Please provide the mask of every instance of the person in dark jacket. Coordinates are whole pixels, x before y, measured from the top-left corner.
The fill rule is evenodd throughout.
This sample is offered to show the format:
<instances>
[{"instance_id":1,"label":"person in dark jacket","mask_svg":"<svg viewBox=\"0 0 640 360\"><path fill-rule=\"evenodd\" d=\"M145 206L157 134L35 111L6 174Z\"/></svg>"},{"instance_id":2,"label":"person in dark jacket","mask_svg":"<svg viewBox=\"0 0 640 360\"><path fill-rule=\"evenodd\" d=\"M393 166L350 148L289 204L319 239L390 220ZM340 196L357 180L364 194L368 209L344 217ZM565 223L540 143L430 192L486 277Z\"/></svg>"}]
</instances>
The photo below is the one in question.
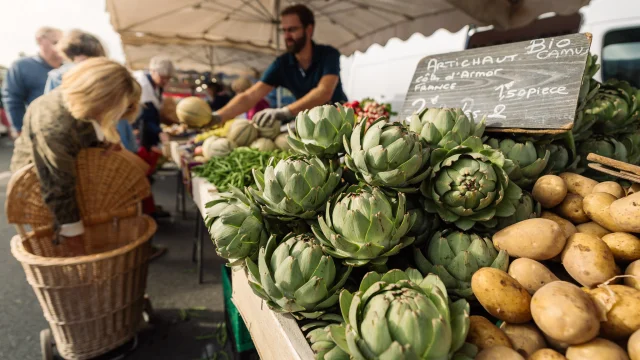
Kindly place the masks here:
<instances>
[{"instance_id":1,"label":"person in dark jacket","mask_svg":"<svg viewBox=\"0 0 640 360\"><path fill-rule=\"evenodd\" d=\"M163 121L162 112L164 87L168 84L174 73L174 67L172 62L169 58L162 56L157 56L151 59L149 67L149 71L140 71L134 72L134 76L140 85L142 90L140 102L141 107L141 111L134 125L134 129L138 129L139 146L138 155L151 166L148 175L151 182L153 180L151 176L155 171L162 152L159 146L163 137L167 136L162 132L161 125ZM148 214L156 218L167 217L171 215L154 204L153 197L149 197L143 201L143 211Z\"/></svg>"},{"instance_id":2,"label":"person in dark jacket","mask_svg":"<svg viewBox=\"0 0 640 360\"><path fill-rule=\"evenodd\" d=\"M212 110L215 111L220 109L224 107L232 98L224 91L224 87L220 82L216 80L212 80L207 83L207 92L210 98L208 102Z\"/></svg>"}]
</instances>

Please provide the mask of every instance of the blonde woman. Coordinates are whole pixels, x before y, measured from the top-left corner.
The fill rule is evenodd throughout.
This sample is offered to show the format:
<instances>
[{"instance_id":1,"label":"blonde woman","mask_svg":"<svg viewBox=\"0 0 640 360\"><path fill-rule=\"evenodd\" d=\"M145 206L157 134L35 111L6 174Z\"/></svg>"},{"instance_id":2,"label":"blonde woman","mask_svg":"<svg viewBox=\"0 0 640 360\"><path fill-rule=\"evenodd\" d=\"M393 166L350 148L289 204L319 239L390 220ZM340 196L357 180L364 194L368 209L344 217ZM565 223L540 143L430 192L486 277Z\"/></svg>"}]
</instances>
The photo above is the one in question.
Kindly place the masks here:
<instances>
[{"instance_id":1,"label":"blonde woman","mask_svg":"<svg viewBox=\"0 0 640 360\"><path fill-rule=\"evenodd\" d=\"M84 230L75 196L75 158L81 149L100 146L109 147L120 142L116 126L117 122L124 117L136 116L141 88L126 68L117 63L104 58L93 58L83 62L64 75L61 86L35 100L28 108L24 118L23 132L16 141L10 169L15 171L28 164L34 163L39 177L44 200L52 212L56 227L62 240L67 242L75 256L84 254L84 245L82 236Z\"/></svg>"},{"instance_id":2,"label":"blonde woman","mask_svg":"<svg viewBox=\"0 0 640 360\"><path fill-rule=\"evenodd\" d=\"M252 82L246 77L239 77L238 79L234 80L231 86L233 91L238 95L248 90L252 86ZM262 98L250 109L247 112L247 119L251 120L256 113L262 110L270 107L268 102L263 98Z\"/></svg>"}]
</instances>

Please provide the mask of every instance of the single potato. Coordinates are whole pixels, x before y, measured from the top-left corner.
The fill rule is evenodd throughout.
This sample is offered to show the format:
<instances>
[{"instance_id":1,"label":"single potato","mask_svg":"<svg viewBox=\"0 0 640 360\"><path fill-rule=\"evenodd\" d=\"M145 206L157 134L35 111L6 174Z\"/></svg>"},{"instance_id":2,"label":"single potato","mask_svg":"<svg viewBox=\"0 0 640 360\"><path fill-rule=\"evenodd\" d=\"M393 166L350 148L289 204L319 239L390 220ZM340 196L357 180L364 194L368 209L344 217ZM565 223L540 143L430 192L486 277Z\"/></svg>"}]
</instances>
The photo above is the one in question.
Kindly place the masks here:
<instances>
[{"instance_id":1,"label":"single potato","mask_svg":"<svg viewBox=\"0 0 640 360\"><path fill-rule=\"evenodd\" d=\"M566 246L562 253L562 263L566 271L579 283L584 286L591 287L601 284L620 273L616 268L616 264L612 252L604 241L593 235L577 233L568 239Z\"/></svg>"},{"instance_id":2,"label":"single potato","mask_svg":"<svg viewBox=\"0 0 640 360\"><path fill-rule=\"evenodd\" d=\"M593 360L597 359L608 360L629 360L629 357L623 349L615 343L605 339L600 338L596 338L584 344L570 346L567 350L566 357L569 360Z\"/></svg>"},{"instance_id":3,"label":"single potato","mask_svg":"<svg viewBox=\"0 0 640 360\"><path fill-rule=\"evenodd\" d=\"M562 202L567 194L567 186L563 179L558 176L552 175L546 175L539 178L534 185L532 192L533 198L540 203L543 208L551 209Z\"/></svg>"},{"instance_id":4,"label":"single potato","mask_svg":"<svg viewBox=\"0 0 640 360\"><path fill-rule=\"evenodd\" d=\"M554 350L547 348L543 349L541 349L537 351L533 354L526 359L528 360L566 360L565 356L559 353Z\"/></svg>"},{"instance_id":5,"label":"single potato","mask_svg":"<svg viewBox=\"0 0 640 360\"><path fill-rule=\"evenodd\" d=\"M581 224L580 224L576 226L577 232L582 233L590 234L598 237L601 238L605 235L611 233L610 231L604 228L597 223L595 222L589 222Z\"/></svg>"},{"instance_id":6,"label":"single potato","mask_svg":"<svg viewBox=\"0 0 640 360\"><path fill-rule=\"evenodd\" d=\"M579 195L582 197L584 197L592 192L593 188L598 184L598 182L589 178L577 174L571 173L562 173L558 176L563 179L567 187L568 192Z\"/></svg>"},{"instance_id":7,"label":"single potato","mask_svg":"<svg viewBox=\"0 0 640 360\"><path fill-rule=\"evenodd\" d=\"M498 269L486 267L480 269L472 275L471 284L472 290L480 304L492 315L498 319L512 323L525 323L531 320L531 313L530 309L531 295L513 278L503 271Z\"/></svg>"},{"instance_id":8,"label":"single potato","mask_svg":"<svg viewBox=\"0 0 640 360\"><path fill-rule=\"evenodd\" d=\"M579 224L584 223L590 221L590 218L586 214L583 209L583 197L577 194L569 193L565 198L562 203L555 208L555 212L562 217L569 220L575 224Z\"/></svg>"},{"instance_id":9,"label":"single potato","mask_svg":"<svg viewBox=\"0 0 640 360\"><path fill-rule=\"evenodd\" d=\"M627 266L625 273L626 277L624 279L624 285L637 289L635 290L640 290L640 260L636 260Z\"/></svg>"},{"instance_id":10,"label":"single potato","mask_svg":"<svg viewBox=\"0 0 640 360\"><path fill-rule=\"evenodd\" d=\"M547 344L542 334L533 323L521 324L510 324L506 322L502 322L500 328L506 335L511 342L512 348L522 355L528 357L538 350L546 348Z\"/></svg>"},{"instance_id":11,"label":"single potato","mask_svg":"<svg viewBox=\"0 0 640 360\"><path fill-rule=\"evenodd\" d=\"M628 354L631 360L640 360L640 330L639 330L635 332L634 332L629 339L627 344L627 348Z\"/></svg>"},{"instance_id":12,"label":"single potato","mask_svg":"<svg viewBox=\"0 0 640 360\"><path fill-rule=\"evenodd\" d=\"M598 184L593 187L592 193L600 193L598 192L608 193L612 195L617 199L621 198L625 196L625 191L619 183L612 181L606 181Z\"/></svg>"},{"instance_id":13,"label":"single potato","mask_svg":"<svg viewBox=\"0 0 640 360\"><path fill-rule=\"evenodd\" d=\"M525 360L525 358L517 352L509 347L501 346L496 346L485 349L478 353L474 360Z\"/></svg>"},{"instance_id":14,"label":"single potato","mask_svg":"<svg viewBox=\"0 0 640 360\"><path fill-rule=\"evenodd\" d=\"M589 294L597 308L601 322L600 336L612 340L624 340L640 328L640 291L630 287L622 285L609 285L591 289L584 290Z\"/></svg>"},{"instance_id":15,"label":"single potato","mask_svg":"<svg viewBox=\"0 0 640 360\"><path fill-rule=\"evenodd\" d=\"M610 248L616 261L623 262L632 262L640 259L640 239L632 234L621 232L615 232L602 237L602 239Z\"/></svg>"},{"instance_id":16,"label":"single potato","mask_svg":"<svg viewBox=\"0 0 640 360\"><path fill-rule=\"evenodd\" d=\"M546 284L533 295L531 303L531 312L536 325L550 338L558 342L569 344L581 344L594 338L599 334L600 324L596 308L588 294L569 282L557 281Z\"/></svg>"},{"instance_id":17,"label":"single potato","mask_svg":"<svg viewBox=\"0 0 640 360\"><path fill-rule=\"evenodd\" d=\"M625 230L616 224L609 211L611 205L616 199L614 196L608 193L594 193L586 196L583 200L583 209L586 215L592 220L611 232L622 232Z\"/></svg>"},{"instance_id":18,"label":"single potato","mask_svg":"<svg viewBox=\"0 0 640 360\"><path fill-rule=\"evenodd\" d=\"M470 323L469 332L467 336L466 342L470 343L478 347L479 350L495 346L504 346L512 348L511 342L508 336L500 329L483 316L470 316Z\"/></svg>"},{"instance_id":19,"label":"single potato","mask_svg":"<svg viewBox=\"0 0 640 360\"><path fill-rule=\"evenodd\" d=\"M539 262L526 258L518 258L509 265L508 274L517 281L532 295L541 287L551 282L559 280L549 269Z\"/></svg>"},{"instance_id":20,"label":"single potato","mask_svg":"<svg viewBox=\"0 0 640 360\"><path fill-rule=\"evenodd\" d=\"M627 196L613 202L610 207L610 214L616 224L625 232L640 233L640 192Z\"/></svg>"},{"instance_id":21,"label":"single potato","mask_svg":"<svg viewBox=\"0 0 640 360\"><path fill-rule=\"evenodd\" d=\"M557 223L561 227L566 238L568 238L577 232L577 228L570 221L563 218L550 211L543 211L540 217L551 220Z\"/></svg>"},{"instance_id":22,"label":"single potato","mask_svg":"<svg viewBox=\"0 0 640 360\"><path fill-rule=\"evenodd\" d=\"M499 250L505 250L511 257L523 257L538 260L545 260L550 259L561 253L566 243L566 238L562 229L556 222L548 219L536 218L525 220L512 225L505 228L493 235L493 244Z\"/></svg>"}]
</instances>

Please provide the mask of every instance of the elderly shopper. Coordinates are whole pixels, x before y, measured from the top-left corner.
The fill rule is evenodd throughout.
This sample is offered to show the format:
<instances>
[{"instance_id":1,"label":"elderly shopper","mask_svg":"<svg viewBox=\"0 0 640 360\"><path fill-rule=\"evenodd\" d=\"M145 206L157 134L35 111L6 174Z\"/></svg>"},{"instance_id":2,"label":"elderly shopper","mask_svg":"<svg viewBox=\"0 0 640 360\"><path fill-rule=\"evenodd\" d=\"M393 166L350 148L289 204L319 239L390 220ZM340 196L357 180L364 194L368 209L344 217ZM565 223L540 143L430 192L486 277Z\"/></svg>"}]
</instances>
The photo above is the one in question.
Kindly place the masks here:
<instances>
[{"instance_id":1,"label":"elderly shopper","mask_svg":"<svg viewBox=\"0 0 640 360\"><path fill-rule=\"evenodd\" d=\"M62 83L63 76L81 62L90 58L107 56L104 48L98 38L89 33L80 30L74 29L65 34L56 46L58 51L63 57L66 63L57 69L51 70L48 74L48 78L45 87L45 94L57 87ZM138 148L136 139L133 133L133 129L128 119L121 119L116 126L123 146L130 151L136 153Z\"/></svg>"},{"instance_id":2,"label":"elderly shopper","mask_svg":"<svg viewBox=\"0 0 640 360\"><path fill-rule=\"evenodd\" d=\"M30 163L34 163L41 185L41 192L45 202L52 212L56 229L59 233L61 240L67 242L73 256L85 254L83 237L84 229L75 195L76 184L75 161L80 150L91 147L110 147L116 149L120 140L116 127L118 121L137 112L141 88L125 67L108 59L100 57L86 60L64 75L62 85L37 99L28 107L24 119L23 131L16 141L10 169L15 171Z\"/></svg>"},{"instance_id":3,"label":"elderly shopper","mask_svg":"<svg viewBox=\"0 0 640 360\"><path fill-rule=\"evenodd\" d=\"M26 108L30 103L43 94L48 72L61 66L62 60L55 48L55 46L62 35L61 31L57 29L49 27L43 27L36 32L36 41L39 47L39 53L35 56L22 58L14 63L9 69L3 85L2 92L3 102L8 116L13 128L19 133L21 131Z\"/></svg>"}]
</instances>

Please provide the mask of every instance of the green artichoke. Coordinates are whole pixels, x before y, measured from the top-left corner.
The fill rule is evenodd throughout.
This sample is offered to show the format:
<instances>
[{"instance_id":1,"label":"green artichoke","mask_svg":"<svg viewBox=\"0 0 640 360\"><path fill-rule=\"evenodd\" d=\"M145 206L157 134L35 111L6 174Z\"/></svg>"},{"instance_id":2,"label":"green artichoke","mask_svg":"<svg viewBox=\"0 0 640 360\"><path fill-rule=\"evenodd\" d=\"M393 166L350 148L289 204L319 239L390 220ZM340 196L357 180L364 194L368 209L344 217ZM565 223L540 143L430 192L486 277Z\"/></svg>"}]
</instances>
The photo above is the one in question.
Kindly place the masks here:
<instances>
[{"instance_id":1,"label":"green artichoke","mask_svg":"<svg viewBox=\"0 0 640 360\"><path fill-rule=\"evenodd\" d=\"M624 144L612 137L597 135L593 135L593 136L578 144L577 149L580 159L578 167L580 171L584 171L585 175L599 181L612 180L612 176L588 168L588 162L587 157L589 153L592 153L628 163L628 154L627 149Z\"/></svg>"},{"instance_id":2,"label":"green artichoke","mask_svg":"<svg viewBox=\"0 0 640 360\"><path fill-rule=\"evenodd\" d=\"M632 131L638 127L640 118L640 90L631 86L628 82L611 79L604 83L601 87L596 95L585 108L585 113L594 115L597 119L593 129L595 133L605 135L615 135Z\"/></svg>"},{"instance_id":3,"label":"green artichoke","mask_svg":"<svg viewBox=\"0 0 640 360\"><path fill-rule=\"evenodd\" d=\"M359 291L353 294L345 290L340 294L340 307L346 322L345 326L334 326L330 328L331 336L339 347L350 355L352 359L447 359L464 346L470 323L469 316L470 306L464 298L450 304L446 288L438 276L431 274L424 278L415 268L406 271L392 270L384 274L369 272L362 280Z\"/></svg>"},{"instance_id":4,"label":"green artichoke","mask_svg":"<svg viewBox=\"0 0 640 360\"><path fill-rule=\"evenodd\" d=\"M313 225L312 230L322 245L324 251L337 259L342 259L346 265L361 266L368 264L379 265L385 264L389 256L395 255L403 248L413 243L414 238L406 236L415 220L406 209L406 199L404 193L398 193L397 199L392 199L378 188L366 186L351 186L347 191L339 195L326 206L326 215L318 218L318 225Z\"/></svg>"},{"instance_id":5,"label":"green artichoke","mask_svg":"<svg viewBox=\"0 0 640 360\"><path fill-rule=\"evenodd\" d=\"M295 119L295 130L289 127L289 132L288 143L298 153L312 156L325 157L336 157L337 154L344 152L343 141L344 136L351 136L355 122L354 110L350 108L346 108L339 104L335 106L329 105L318 106L311 109L300 112Z\"/></svg>"},{"instance_id":6,"label":"green artichoke","mask_svg":"<svg viewBox=\"0 0 640 360\"><path fill-rule=\"evenodd\" d=\"M417 134L408 130L403 124L395 122L392 123L381 117L365 130L366 121L361 122L355 127L349 142L347 137L344 138L346 152L345 161L346 165L358 175L360 179L370 185L390 188L404 192L414 192L418 190L421 182L430 174L428 164L430 150Z\"/></svg>"},{"instance_id":7,"label":"green artichoke","mask_svg":"<svg viewBox=\"0 0 640 360\"><path fill-rule=\"evenodd\" d=\"M340 183L342 173L342 169L337 161L333 160L324 161L316 157L294 156L281 160L273 167L273 158L263 173L257 169L252 170L257 189L250 188L250 192L266 213L270 215L278 216L284 219L314 219L318 211L325 205Z\"/></svg>"},{"instance_id":8,"label":"green artichoke","mask_svg":"<svg viewBox=\"0 0 640 360\"><path fill-rule=\"evenodd\" d=\"M301 331L306 334L306 338L315 354L315 360L349 360L349 355L337 346L330 335L331 327L340 325L343 321L342 316L333 314L324 314L316 321L301 326Z\"/></svg>"},{"instance_id":9,"label":"green artichoke","mask_svg":"<svg viewBox=\"0 0 640 360\"><path fill-rule=\"evenodd\" d=\"M506 157L514 162L515 166L513 170L509 174L509 178L519 186L523 188L530 188L540 176L544 175L544 171L549 161L550 151L545 151L540 157L533 141L517 142L512 139L502 139L490 138L487 142L492 148L500 150Z\"/></svg>"},{"instance_id":10,"label":"green artichoke","mask_svg":"<svg viewBox=\"0 0 640 360\"><path fill-rule=\"evenodd\" d=\"M598 57L597 55L592 55L590 52L587 57L587 61L583 75L582 83L579 94L578 104L581 105L589 101L594 97L597 92L599 85L593 78L597 72L600 68L600 65L597 63Z\"/></svg>"},{"instance_id":11,"label":"green artichoke","mask_svg":"<svg viewBox=\"0 0 640 360\"><path fill-rule=\"evenodd\" d=\"M453 148L435 149L432 155L431 161L433 168L431 175L420 189L426 198L427 211L438 214L445 223L452 223L462 230L469 230L478 223L487 228L495 227L498 222L498 218L512 216L516 211L516 206L522 194L522 190L506 175L513 170L514 164L499 151L483 145L481 139L472 136L461 145Z\"/></svg>"},{"instance_id":12,"label":"green artichoke","mask_svg":"<svg viewBox=\"0 0 640 360\"><path fill-rule=\"evenodd\" d=\"M229 261L229 266L243 265L246 257L256 259L260 247L266 244L268 236L260 209L239 189L231 187L229 192L221 193L214 196L213 200L206 204L207 212L206 222L212 239L216 247L217 254Z\"/></svg>"},{"instance_id":13,"label":"green artichoke","mask_svg":"<svg viewBox=\"0 0 640 360\"><path fill-rule=\"evenodd\" d=\"M451 142L459 145L470 136L481 137L484 132L485 126L485 118L479 124L475 124L473 117L469 118L466 116L462 109L457 108L453 109L443 108L432 108L423 110L420 114L415 114L410 117L410 122L409 126L410 130L418 134L426 141L428 145L434 148L439 147L443 147Z\"/></svg>"},{"instance_id":14,"label":"green artichoke","mask_svg":"<svg viewBox=\"0 0 640 360\"><path fill-rule=\"evenodd\" d=\"M599 91L600 83L592 78L596 74L600 67L597 63L597 55L588 54L587 61L584 72L578 100L578 105L574 122L571 132L575 141L583 140L589 137L592 133L591 129L597 120L596 116L590 113L585 112L586 107L590 105L591 101Z\"/></svg>"},{"instance_id":15,"label":"green artichoke","mask_svg":"<svg viewBox=\"0 0 640 360\"><path fill-rule=\"evenodd\" d=\"M490 238L473 233L468 233L452 230L447 230L443 232L436 232L426 248L414 248L414 259L419 270L424 274L433 273L439 277L445 285L449 293L458 298L474 299L474 295L471 288L471 276L482 267L491 267L507 271L509 260L508 254L503 250L497 252Z\"/></svg>"},{"instance_id":16,"label":"green artichoke","mask_svg":"<svg viewBox=\"0 0 640 360\"><path fill-rule=\"evenodd\" d=\"M577 159L571 162L571 156L568 150L564 145L557 143L552 143L536 146L538 158L543 158L548 151L550 155L547 165L543 172L545 174L555 174L576 169L577 165Z\"/></svg>"},{"instance_id":17,"label":"green artichoke","mask_svg":"<svg viewBox=\"0 0 640 360\"><path fill-rule=\"evenodd\" d=\"M270 237L266 246L260 249L257 266L250 258L246 258L246 264L249 271L249 283L255 294L266 300L269 307L275 311L291 313L298 318L316 318L337 303L339 294L353 268L335 264L332 257L326 255L311 233L301 235L287 235L278 246L275 235Z\"/></svg>"},{"instance_id":18,"label":"green artichoke","mask_svg":"<svg viewBox=\"0 0 640 360\"><path fill-rule=\"evenodd\" d=\"M618 140L623 143L627 151L627 157L630 164L636 165L640 165L640 130L636 130L635 132L624 134Z\"/></svg>"}]
</instances>

